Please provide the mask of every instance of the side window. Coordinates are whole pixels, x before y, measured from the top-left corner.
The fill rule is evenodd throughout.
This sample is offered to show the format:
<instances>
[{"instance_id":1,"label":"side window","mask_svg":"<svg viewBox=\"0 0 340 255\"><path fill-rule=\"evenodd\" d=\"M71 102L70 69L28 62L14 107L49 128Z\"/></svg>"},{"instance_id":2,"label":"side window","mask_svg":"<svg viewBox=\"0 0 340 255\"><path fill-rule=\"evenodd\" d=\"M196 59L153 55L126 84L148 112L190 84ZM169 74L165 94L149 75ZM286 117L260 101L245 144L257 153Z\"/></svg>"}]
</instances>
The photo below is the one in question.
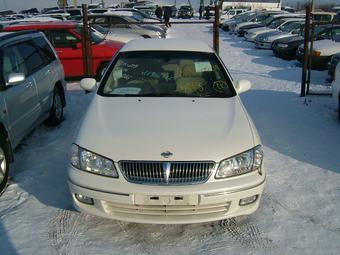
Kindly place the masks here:
<instances>
[{"instance_id":1,"label":"side window","mask_svg":"<svg viewBox=\"0 0 340 255\"><path fill-rule=\"evenodd\" d=\"M44 58L46 63L50 63L57 59L52 49L48 43L45 38L41 37L38 37L33 39L34 42L42 54L43 58Z\"/></svg>"},{"instance_id":2,"label":"side window","mask_svg":"<svg viewBox=\"0 0 340 255\"><path fill-rule=\"evenodd\" d=\"M125 20L118 17L111 17L110 22L112 24L126 24L127 22Z\"/></svg>"},{"instance_id":3,"label":"side window","mask_svg":"<svg viewBox=\"0 0 340 255\"><path fill-rule=\"evenodd\" d=\"M44 61L42 57L39 53L37 49L32 41L28 41L23 43L17 44L18 49L27 67L27 76L28 76L34 73L40 69L45 66L45 65Z\"/></svg>"},{"instance_id":4,"label":"side window","mask_svg":"<svg viewBox=\"0 0 340 255\"><path fill-rule=\"evenodd\" d=\"M2 75L5 82L7 82L10 73L23 73L26 75L28 74L27 67L26 67L24 58L19 50L17 45L16 45L5 48L3 51L2 66Z\"/></svg>"},{"instance_id":5,"label":"side window","mask_svg":"<svg viewBox=\"0 0 340 255\"><path fill-rule=\"evenodd\" d=\"M332 39L334 39L339 38L340 34L340 28L333 28L332 31Z\"/></svg>"},{"instance_id":6,"label":"side window","mask_svg":"<svg viewBox=\"0 0 340 255\"><path fill-rule=\"evenodd\" d=\"M76 36L67 31L63 30L56 30L52 31L51 29L50 33L49 31L53 46L56 48L69 48L81 41L76 37Z\"/></svg>"}]
</instances>

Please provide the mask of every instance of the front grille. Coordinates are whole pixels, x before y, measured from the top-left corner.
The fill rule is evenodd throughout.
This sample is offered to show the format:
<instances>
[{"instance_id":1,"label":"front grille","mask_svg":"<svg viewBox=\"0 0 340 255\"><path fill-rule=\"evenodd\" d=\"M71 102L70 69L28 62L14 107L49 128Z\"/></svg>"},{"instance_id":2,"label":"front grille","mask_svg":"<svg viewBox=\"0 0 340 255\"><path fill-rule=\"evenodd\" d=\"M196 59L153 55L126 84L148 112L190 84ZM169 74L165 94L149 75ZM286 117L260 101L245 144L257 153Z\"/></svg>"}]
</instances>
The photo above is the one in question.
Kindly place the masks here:
<instances>
[{"instance_id":1,"label":"front grille","mask_svg":"<svg viewBox=\"0 0 340 255\"><path fill-rule=\"evenodd\" d=\"M127 181L134 183L166 185L196 184L206 182L210 176L215 164L214 162L167 162L159 161L155 162L147 161L121 161L119 164L122 172Z\"/></svg>"}]
</instances>

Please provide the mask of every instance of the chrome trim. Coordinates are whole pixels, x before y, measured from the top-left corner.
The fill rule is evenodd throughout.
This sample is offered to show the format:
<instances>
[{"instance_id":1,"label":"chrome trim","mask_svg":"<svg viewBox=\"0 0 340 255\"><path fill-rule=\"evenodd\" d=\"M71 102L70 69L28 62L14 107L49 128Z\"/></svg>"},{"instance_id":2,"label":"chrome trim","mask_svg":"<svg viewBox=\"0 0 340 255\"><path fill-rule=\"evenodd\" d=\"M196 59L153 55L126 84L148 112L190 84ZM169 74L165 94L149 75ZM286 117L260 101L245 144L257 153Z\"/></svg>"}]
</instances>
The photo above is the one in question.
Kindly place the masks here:
<instances>
[{"instance_id":1,"label":"chrome trim","mask_svg":"<svg viewBox=\"0 0 340 255\"><path fill-rule=\"evenodd\" d=\"M118 162L120 170L126 180L131 183L153 185L179 185L198 184L205 183L210 177L217 164L212 161L142 161L124 160ZM163 167L170 167L170 172L168 177L166 171L168 170Z\"/></svg>"}]
</instances>

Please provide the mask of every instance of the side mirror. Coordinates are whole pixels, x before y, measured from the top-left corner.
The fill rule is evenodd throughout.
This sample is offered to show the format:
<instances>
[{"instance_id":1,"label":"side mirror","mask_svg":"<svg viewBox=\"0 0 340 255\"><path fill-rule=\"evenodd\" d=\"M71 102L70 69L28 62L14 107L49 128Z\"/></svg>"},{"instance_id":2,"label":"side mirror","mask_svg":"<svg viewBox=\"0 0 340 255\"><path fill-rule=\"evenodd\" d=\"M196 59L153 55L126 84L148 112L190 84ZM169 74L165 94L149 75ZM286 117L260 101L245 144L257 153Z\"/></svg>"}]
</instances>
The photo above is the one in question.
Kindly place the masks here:
<instances>
[{"instance_id":1,"label":"side mirror","mask_svg":"<svg viewBox=\"0 0 340 255\"><path fill-rule=\"evenodd\" d=\"M80 83L80 87L86 91L90 91L90 92L95 90L96 89L96 85L97 83L95 79L91 78L85 78L83 79L82 79Z\"/></svg>"},{"instance_id":2,"label":"side mirror","mask_svg":"<svg viewBox=\"0 0 340 255\"><path fill-rule=\"evenodd\" d=\"M240 94L249 90L250 90L251 86L251 82L247 80L239 80L236 85L236 87L235 87L238 94Z\"/></svg>"},{"instance_id":3,"label":"side mirror","mask_svg":"<svg viewBox=\"0 0 340 255\"><path fill-rule=\"evenodd\" d=\"M25 81L25 74L23 73L11 73L8 75L8 79L6 85L8 86L12 85L16 85L17 84Z\"/></svg>"}]
</instances>

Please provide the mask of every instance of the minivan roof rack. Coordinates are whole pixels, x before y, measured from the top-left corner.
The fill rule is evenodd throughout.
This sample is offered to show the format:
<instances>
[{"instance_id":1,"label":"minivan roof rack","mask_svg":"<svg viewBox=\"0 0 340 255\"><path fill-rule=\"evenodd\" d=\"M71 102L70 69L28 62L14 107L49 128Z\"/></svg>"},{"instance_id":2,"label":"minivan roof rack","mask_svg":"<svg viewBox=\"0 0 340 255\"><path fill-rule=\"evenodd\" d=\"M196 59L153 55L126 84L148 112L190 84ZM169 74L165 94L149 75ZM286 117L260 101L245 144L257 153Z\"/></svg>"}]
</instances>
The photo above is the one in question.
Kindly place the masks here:
<instances>
[{"instance_id":1,"label":"minivan roof rack","mask_svg":"<svg viewBox=\"0 0 340 255\"><path fill-rule=\"evenodd\" d=\"M12 32L0 31L0 41L2 41L18 36L27 34L31 34L39 32L38 30L26 30L24 31L14 31ZM5 35L1 35L2 33L6 33Z\"/></svg>"}]
</instances>

